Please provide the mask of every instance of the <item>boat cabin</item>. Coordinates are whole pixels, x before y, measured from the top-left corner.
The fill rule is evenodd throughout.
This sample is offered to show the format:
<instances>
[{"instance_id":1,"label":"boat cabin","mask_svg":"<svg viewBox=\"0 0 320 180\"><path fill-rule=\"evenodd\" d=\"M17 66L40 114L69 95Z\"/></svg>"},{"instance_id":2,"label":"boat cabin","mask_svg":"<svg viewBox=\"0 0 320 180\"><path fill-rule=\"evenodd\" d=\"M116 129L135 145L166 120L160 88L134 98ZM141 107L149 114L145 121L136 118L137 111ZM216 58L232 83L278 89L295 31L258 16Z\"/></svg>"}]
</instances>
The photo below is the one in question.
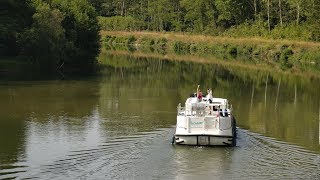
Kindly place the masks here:
<instances>
[{"instance_id":1,"label":"boat cabin","mask_svg":"<svg viewBox=\"0 0 320 180\"><path fill-rule=\"evenodd\" d=\"M220 116L225 117L230 116L230 111L228 101L227 99L219 98L211 98L203 97L200 101L198 98L194 97L189 97L186 101L185 103L185 107L181 107L181 104L178 105L178 115L193 116Z\"/></svg>"}]
</instances>

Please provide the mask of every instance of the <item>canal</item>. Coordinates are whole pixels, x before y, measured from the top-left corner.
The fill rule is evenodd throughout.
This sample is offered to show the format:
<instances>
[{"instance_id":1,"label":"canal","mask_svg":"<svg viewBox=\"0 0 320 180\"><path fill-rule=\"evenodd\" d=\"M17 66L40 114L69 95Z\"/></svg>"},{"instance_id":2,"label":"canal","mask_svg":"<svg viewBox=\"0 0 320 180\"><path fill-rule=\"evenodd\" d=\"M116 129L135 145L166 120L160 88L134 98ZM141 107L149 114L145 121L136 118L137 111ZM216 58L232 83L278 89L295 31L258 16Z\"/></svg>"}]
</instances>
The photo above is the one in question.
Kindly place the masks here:
<instances>
[{"instance_id":1,"label":"canal","mask_svg":"<svg viewBox=\"0 0 320 180\"><path fill-rule=\"evenodd\" d=\"M106 53L99 59L105 66L99 76L87 78L67 78L63 80L48 78L16 78L1 78L0 83L0 179L12 178L51 179L192 179L198 178L207 179L320 179L320 90L320 78L274 72L259 69L209 63L199 63L184 61L175 61L164 58L150 58ZM175 129L177 104L184 102L189 95L196 90L198 83L202 89L212 88L214 96L227 98L232 105L234 114L237 120L237 145L233 147L223 147L179 146L170 144Z\"/></svg>"}]
</instances>

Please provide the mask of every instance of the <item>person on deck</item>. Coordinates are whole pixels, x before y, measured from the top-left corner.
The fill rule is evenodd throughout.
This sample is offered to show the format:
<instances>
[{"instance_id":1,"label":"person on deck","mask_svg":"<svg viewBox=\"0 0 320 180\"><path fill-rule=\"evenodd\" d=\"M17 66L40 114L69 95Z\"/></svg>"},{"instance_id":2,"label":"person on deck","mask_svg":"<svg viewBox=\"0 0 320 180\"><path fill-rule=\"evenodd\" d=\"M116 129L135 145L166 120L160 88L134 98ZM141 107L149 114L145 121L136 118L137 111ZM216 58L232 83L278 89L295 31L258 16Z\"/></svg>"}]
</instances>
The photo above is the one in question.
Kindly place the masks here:
<instances>
[{"instance_id":1,"label":"person on deck","mask_svg":"<svg viewBox=\"0 0 320 180\"><path fill-rule=\"evenodd\" d=\"M207 96L205 96L209 99L212 99L213 97L212 90L211 89L207 89Z\"/></svg>"},{"instance_id":2,"label":"person on deck","mask_svg":"<svg viewBox=\"0 0 320 180\"><path fill-rule=\"evenodd\" d=\"M202 93L200 89L200 85L198 85L197 90L197 97L199 101L201 101L203 96L202 97Z\"/></svg>"}]
</instances>

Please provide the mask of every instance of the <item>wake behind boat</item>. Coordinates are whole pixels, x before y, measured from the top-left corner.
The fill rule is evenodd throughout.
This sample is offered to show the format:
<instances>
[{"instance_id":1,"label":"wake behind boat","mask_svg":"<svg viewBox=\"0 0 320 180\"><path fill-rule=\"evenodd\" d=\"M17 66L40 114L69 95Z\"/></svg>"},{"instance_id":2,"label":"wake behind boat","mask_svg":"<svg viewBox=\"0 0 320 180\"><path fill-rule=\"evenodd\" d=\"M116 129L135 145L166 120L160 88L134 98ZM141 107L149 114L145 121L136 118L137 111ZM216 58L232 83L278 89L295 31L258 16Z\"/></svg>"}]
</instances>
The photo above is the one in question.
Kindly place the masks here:
<instances>
[{"instance_id":1,"label":"wake behind boat","mask_svg":"<svg viewBox=\"0 0 320 180\"><path fill-rule=\"evenodd\" d=\"M228 100L223 98L213 98L212 95L208 94L207 97L203 97L199 98L199 96L186 98L185 107L181 107L181 104L178 105L177 110L177 118L176 131L172 143L178 144L191 145L206 145L210 146L215 145L219 145L236 146L236 123L235 119L232 114L232 110L229 106Z\"/></svg>"}]
</instances>

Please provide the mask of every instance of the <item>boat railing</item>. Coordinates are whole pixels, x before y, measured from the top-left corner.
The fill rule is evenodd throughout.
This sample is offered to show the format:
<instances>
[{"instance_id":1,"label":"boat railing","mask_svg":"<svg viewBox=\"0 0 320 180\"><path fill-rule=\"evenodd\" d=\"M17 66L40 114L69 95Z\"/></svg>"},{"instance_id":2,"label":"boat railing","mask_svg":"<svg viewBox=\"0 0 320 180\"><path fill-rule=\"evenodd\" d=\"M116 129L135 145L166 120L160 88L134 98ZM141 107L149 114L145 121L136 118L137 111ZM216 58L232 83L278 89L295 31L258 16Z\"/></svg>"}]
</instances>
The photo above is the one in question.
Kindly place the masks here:
<instances>
[{"instance_id":1,"label":"boat railing","mask_svg":"<svg viewBox=\"0 0 320 180\"><path fill-rule=\"evenodd\" d=\"M177 114L180 115L185 115L185 107L180 107L182 106L179 107L178 105L177 110Z\"/></svg>"},{"instance_id":2,"label":"boat railing","mask_svg":"<svg viewBox=\"0 0 320 180\"><path fill-rule=\"evenodd\" d=\"M221 116L223 117L230 116L230 111L228 112L225 108L224 110L220 109L216 109L215 105L211 105L199 103L192 103L190 106L182 107L180 103L179 104L177 107L177 113L178 115L195 116Z\"/></svg>"},{"instance_id":3,"label":"boat railing","mask_svg":"<svg viewBox=\"0 0 320 180\"><path fill-rule=\"evenodd\" d=\"M181 105L180 103L177 107L177 113L178 115L195 116L204 116L208 114L206 111L206 108L204 104L194 103L192 103L191 106L181 107Z\"/></svg>"}]
</instances>

